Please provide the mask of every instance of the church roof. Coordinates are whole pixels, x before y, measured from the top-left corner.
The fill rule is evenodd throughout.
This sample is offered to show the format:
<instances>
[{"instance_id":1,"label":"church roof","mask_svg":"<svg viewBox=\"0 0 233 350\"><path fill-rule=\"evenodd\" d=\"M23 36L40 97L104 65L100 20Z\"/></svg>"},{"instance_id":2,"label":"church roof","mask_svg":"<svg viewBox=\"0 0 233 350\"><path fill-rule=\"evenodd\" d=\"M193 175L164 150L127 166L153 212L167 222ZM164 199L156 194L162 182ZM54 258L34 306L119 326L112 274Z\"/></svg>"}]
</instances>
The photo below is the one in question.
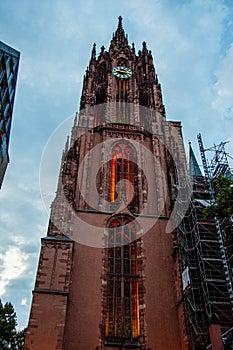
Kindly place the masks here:
<instances>
[{"instance_id":1,"label":"church roof","mask_svg":"<svg viewBox=\"0 0 233 350\"><path fill-rule=\"evenodd\" d=\"M189 172L190 176L198 177L203 176L197 161L190 142L189 145Z\"/></svg>"}]
</instances>

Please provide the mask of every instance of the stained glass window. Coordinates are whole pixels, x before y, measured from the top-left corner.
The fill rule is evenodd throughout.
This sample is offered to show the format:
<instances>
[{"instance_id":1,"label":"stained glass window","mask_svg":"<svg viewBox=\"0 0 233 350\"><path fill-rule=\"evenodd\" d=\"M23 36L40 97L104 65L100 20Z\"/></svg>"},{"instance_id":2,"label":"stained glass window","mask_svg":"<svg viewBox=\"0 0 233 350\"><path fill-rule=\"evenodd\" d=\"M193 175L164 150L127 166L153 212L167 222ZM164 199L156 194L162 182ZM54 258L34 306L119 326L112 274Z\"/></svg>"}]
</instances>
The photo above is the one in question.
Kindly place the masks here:
<instances>
[{"instance_id":1,"label":"stained glass window","mask_svg":"<svg viewBox=\"0 0 233 350\"><path fill-rule=\"evenodd\" d=\"M137 211L138 199L136 195L137 191L138 177L138 167L136 163L136 153L134 149L128 142L122 140L113 146L112 151L112 156L110 174L110 203L115 201L120 202L125 199L127 203L131 202L133 207L134 211ZM120 181L122 180L128 180L126 181Z\"/></svg>"},{"instance_id":2,"label":"stained glass window","mask_svg":"<svg viewBox=\"0 0 233 350\"><path fill-rule=\"evenodd\" d=\"M132 344L140 346L139 340L140 334L139 309L139 283L138 246L139 242L136 238L137 230L136 225L126 216L122 215L118 215L110 222L108 230L108 241L107 260L107 270L106 274L107 282L107 291L105 329L105 337L106 343L112 346L124 346Z\"/></svg>"}]
</instances>

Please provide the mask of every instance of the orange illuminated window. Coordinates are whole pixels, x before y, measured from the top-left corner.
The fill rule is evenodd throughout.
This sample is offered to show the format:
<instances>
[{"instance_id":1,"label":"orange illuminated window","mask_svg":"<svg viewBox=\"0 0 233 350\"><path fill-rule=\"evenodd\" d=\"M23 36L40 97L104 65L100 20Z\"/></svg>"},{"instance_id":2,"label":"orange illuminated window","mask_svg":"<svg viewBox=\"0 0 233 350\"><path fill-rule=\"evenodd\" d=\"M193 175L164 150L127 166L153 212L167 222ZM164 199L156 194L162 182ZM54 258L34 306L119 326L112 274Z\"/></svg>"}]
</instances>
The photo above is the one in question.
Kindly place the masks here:
<instances>
[{"instance_id":1,"label":"orange illuminated window","mask_svg":"<svg viewBox=\"0 0 233 350\"><path fill-rule=\"evenodd\" d=\"M127 102L128 96L129 87L129 83L128 79L117 78L116 81L116 102Z\"/></svg>"},{"instance_id":2,"label":"orange illuminated window","mask_svg":"<svg viewBox=\"0 0 233 350\"><path fill-rule=\"evenodd\" d=\"M115 145L112 150L112 158L110 168L110 202L118 201L119 202L125 199L127 203L132 202L136 203L137 183L138 168L136 162L136 154L134 149L126 141L122 140ZM120 181L122 180L128 180L126 181Z\"/></svg>"},{"instance_id":3,"label":"orange illuminated window","mask_svg":"<svg viewBox=\"0 0 233 350\"><path fill-rule=\"evenodd\" d=\"M135 241L137 231L136 227L132 221L126 216L120 215L113 219L110 223L108 231L108 247L107 254L107 269L106 273L107 281L107 291L105 327L105 338L106 344L113 346L121 346L134 344L140 346L139 340L140 334L139 309L139 281L138 248L139 240Z\"/></svg>"}]
</instances>

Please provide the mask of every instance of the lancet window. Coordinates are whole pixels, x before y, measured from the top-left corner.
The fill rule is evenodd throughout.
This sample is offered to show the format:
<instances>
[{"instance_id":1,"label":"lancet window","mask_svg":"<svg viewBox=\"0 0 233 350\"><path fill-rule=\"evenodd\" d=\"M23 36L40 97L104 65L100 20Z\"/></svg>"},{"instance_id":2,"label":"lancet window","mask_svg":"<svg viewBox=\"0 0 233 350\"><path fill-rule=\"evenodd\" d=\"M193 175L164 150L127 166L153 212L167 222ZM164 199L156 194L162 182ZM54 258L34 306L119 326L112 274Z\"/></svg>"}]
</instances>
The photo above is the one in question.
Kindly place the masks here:
<instances>
[{"instance_id":1,"label":"lancet window","mask_svg":"<svg viewBox=\"0 0 233 350\"><path fill-rule=\"evenodd\" d=\"M117 78L116 81L116 102L127 102L128 98L129 84L129 80L127 79Z\"/></svg>"},{"instance_id":2,"label":"lancet window","mask_svg":"<svg viewBox=\"0 0 233 350\"><path fill-rule=\"evenodd\" d=\"M136 152L133 146L129 143L122 139L122 140L114 145L112 149L112 159L110 163L110 192L109 190L110 198L110 202L120 202L124 199L128 203L134 206L134 211L138 206L138 170Z\"/></svg>"},{"instance_id":3,"label":"lancet window","mask_svg":"<svg viewBox=\"0 0 233 350\"><path fill-rule=\"evenodd\" d=\"M108 227L108 237L107 262L107 267L106 278L107 282L106 303L105 330L105 341L107 345L115 346L140 345L139 341L140 333L139 302L139 297L140 271L138 258L140 247L140 240L136 240L137 232L137 227L129 217L124 215L118 215L112 219Z\"/></svg>"},{"instance_id":4,"label":"lancet window","mask_svg":"<svg viewBox=\"0 0 233 350\"><path fill-rule=\"evenodd\" d=\"M100 64L98 68L97 78L97 82L100 83L105 83L107 78L107 72L106 63L104 62Z\"/></svg>"}]
</instances>

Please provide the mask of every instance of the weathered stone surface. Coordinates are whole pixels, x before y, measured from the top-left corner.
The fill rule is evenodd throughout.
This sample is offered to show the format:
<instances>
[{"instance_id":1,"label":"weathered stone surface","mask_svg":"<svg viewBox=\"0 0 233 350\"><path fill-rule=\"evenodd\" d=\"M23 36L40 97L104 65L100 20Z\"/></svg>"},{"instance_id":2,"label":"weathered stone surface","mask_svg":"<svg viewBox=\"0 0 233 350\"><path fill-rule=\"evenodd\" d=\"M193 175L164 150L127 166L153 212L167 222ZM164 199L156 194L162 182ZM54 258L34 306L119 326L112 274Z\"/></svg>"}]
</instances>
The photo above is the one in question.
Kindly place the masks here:
<instances>
[{"instance_id":1,"label":"weathered stone surface","mask_svg":"<svg viewBox=\"0 0 233 350\"><path fill-rule=\"evenodd\" d=\"M136 156L138 168L134 181L134 206L124 208L120 213L135 220L142 211L147 222L154 221L145 235L139 239L140 247L137 252L139 268L140 291L139 295L140 349L147 350L187 350L184 314L181 297L181 285L178 266L173 257L173 233L166 234L166 227L175 199L173 185L177 181L174 166L174 160L186 164L180 123L167 122L165 118L165 110L162 100L161 88L156 75L151 54L144 42L141 52L136 56L134 45L130 48L122 26L121 19L108 51L103 48L97 58L94 45L89 66L85 74L81 102L81 110L97 105L88 115L80 115L78 122L76 118L72 130L70 150L68 143L63 154L57 193L52 207L47 239L43 239L25 350L43 349L82 350L119 349L105 344L105 323L108 267L106 261L106 249L100 247L104 244L105 231L110 219L118 213L111 212L112 203L109 199L110 166L106 159L111 154L114 143L122 141L138 145ZM119 114L115 113L118 105L106 105L106 115L99 114L98 105L109 102L126 102L132 105L123 107L125 122L119 122ZM132 68L132 78L122 81L116 79L112 74L112 67L121 66ZM84 226L74 224L74 217L99 229L102 235L97 245L90 233ZM92 156L90 151L98 145L102 145L96 157ZM151 156L150 160L144 158L143 147ZM124 96L118 93L121 86L126 90ZM84 162L82 171L78 182L78 171ZM93 242L93 248L85 244L85 238L88 243ZM147 107L142 114L139 105ZM77 242L73 242L63 237L69 237ZM91 178L97 173L95 181ZM170 153L166 150L168 145Z\"/></svg>"}]
</instances>

